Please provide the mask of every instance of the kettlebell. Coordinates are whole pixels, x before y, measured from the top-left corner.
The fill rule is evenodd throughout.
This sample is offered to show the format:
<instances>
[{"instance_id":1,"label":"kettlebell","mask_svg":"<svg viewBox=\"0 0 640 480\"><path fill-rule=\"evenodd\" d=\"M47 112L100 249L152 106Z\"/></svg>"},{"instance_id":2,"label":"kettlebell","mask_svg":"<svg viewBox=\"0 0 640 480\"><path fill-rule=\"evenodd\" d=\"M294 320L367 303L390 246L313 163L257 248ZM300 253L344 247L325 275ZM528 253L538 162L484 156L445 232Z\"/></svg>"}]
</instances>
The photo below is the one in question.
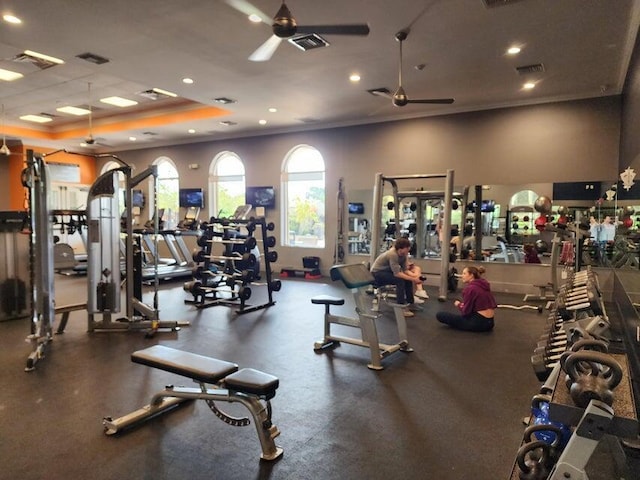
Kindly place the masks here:
<instances>
[{"instance_id":1,"label":"kettlebell","mask_svg":"<svg viewBox=\"0 0 640 480\"><path fill-rule=\"evenodd\" d=\"M604 341L591 338L584 338L575 342L568 351L564 352L563 353L560 358L560 364L562 369L566 372L565 363L568 356L575 352L582 350L599 351L597 352L608 353L608 343ZM577 368L579 373L586 373L593 369L595 365L578 364ZM566 385L569 390L573 381L567 373L565 380Z\"/></svg>"},{"instance_id":2,"label":"kettlebell","mask_svg":"<svg viewBox=\"0 0 640 480\"><path fill-rule=\"evenodd\" d=\"M564 432L560 426L548 423L540 423L529 425L524 432L524 441L528 443L532 441L532 435L534 439L543 441L550 446L546 466L551 470L553 466L557 461L559 457ZM542 433L543 438L539 438Z\"/></svg>"},{"instance_id":3,"label":"kettlebell","mask_svg":"<svg viewBox=\"0 0 640 480\"><path fill-rule=\"evenodd\" d=\"M570 388L570 393L575 405L581 408L586 408L589 403L592 399L599 400L611 406L613 402L613 390L620 382L622 378L622 369L620 365L613 357L601 352L581 350L572 354L566 358L565 364L565 368L573 383ZM579 362L587 362L591 367L591 373L580 373L579 368ZM607 372L600 366L610 368Z\"/></svg>"},{"instance_id":4,"label":"kettlebell","mask_svg":"<svg viewBox=\"0 0 640 480\"><path fill-rule=\"evenodd\" d=\"M553 448L560 449L565 447L571 435L571 431L569 427L562 423L550 420L549 415L549 405L551 401L551 395L537 394L532 397L531 408L531 425L539 425L550 426L552 428L536 430L534 434L535 439L543 441L550 444ZM556 428L559 429L560 435L559 445L555 440L559 434ZM525 429L525 438L529 437Z\"/></svg>"},{"instance_id":5,"label":"kettlebell","mask_svg":"<svg viewBox=\"0 0 640 480\"><path fill-rule=\"evenodd\" d=\"M517 452L516 461L520 470L519 475L520 480L546 480L550 472L549 463L549 454L551 446L545 442L541 441L535 441L523 444Z\"/></svg>"}]
</instances>

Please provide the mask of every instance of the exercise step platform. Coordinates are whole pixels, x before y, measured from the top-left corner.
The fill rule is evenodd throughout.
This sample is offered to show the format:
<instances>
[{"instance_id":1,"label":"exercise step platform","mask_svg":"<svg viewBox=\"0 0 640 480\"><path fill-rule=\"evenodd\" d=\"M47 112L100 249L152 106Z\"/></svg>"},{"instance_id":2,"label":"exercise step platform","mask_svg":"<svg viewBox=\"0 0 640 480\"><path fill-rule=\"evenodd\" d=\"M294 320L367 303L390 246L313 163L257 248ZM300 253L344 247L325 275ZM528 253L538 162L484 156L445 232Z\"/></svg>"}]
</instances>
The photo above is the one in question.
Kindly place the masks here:
<instances>
[{"instance_id":1,"label":"exercise step platform","mask_svg":"<svg viewBox=\"0 0 640 480\"><path fill-rule=\"evenodd\" d=\"M306 279L320 279L322 276L320 270L317 268L303 268L285 267L281 269L280 276L284 278L291 277L302 277Z\"/></svg>"}]
</instances>

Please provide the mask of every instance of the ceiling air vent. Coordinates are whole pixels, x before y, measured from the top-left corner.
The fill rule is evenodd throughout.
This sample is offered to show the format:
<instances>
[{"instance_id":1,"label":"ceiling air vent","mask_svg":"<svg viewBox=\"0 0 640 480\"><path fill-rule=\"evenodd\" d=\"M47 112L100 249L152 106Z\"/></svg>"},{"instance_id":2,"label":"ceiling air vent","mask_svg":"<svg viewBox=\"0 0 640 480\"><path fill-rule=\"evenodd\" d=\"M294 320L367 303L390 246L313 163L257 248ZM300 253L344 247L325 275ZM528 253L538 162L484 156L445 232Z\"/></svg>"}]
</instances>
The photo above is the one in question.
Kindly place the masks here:
<instances>
[{"instance_id":1,"label":"ceiling air vent","mask_svg":"<svg viewBox=\"0 0 640 480\"><path fill-rule=\"evenodd\" d=\"M538 64L534 64L516 67L516 71L521 75L525 75L537 73L541 73L545 72L545 69L543 64L539 63Z\"/></svg>"},{"instance_id":2,"label":"ceiling air vent","mask_svg":"<svg viewBox=\"0 0 640 480\"><path fill-rule=\"evenodd\" d=\"M304 51L310 50L323 47L327 47L330 45L325 39L320 36L316 34L307 34L305 35L300 35L289 39L288 41L297 47Z\"/></svg>"},{"instance_id":3,"label":"ceiling air vent","mask_svg":"<svg viewBox=\"0 0 640 480\"><path fill-rule=\"evenodd\" d=\"M144 97L151 100L157 100L165 98L170 98L170 96L168 95L163 94L153 90L154 89L149 89L138 93L137 95Z\"/></svg>"},{"instance_id":4,"label":"ceiling air vent","mask_svg":"<svg viewBox=\"0 0 640 480\"><path fill-rule=\"evenodd\" d=\"M108 59L98 55L89 52L85 52L87 53L80 54L76 56L76 57L98 65L106 63L110 62L109 61Z\"/></svg>"},{"instance_id":5,"label":"ceiling air vent","mask_svg":"<svg viewBox=\"0 0 640 480\"><path fill-rule=\"evenodd\" d=\"M487 8L492 8L497 7L504 6L515 3L520 1L522 0L483 0L484 3Z\"/></svg>"},{"instance_id":6,"label":"ceiling air vent","mask_svg":"<svg viewBox=\"0 0 640 480\"><path fill-rule=\"evenodd\" d=\"M159 133L148 131L146 131L142 133L143 135L148 136L157 136L158 134Z\"/></svg>"},{"instance_id":7,"label":"ceiling air vent","mask_svg":"<svg viewBox=\"0 0 640 480\"><path fill-rule=\"evenodd\" d=\"M236 101L232 99L224 97L217 97L219 98L214 98L214 102L222 104L231 104L236 103Z\"/></svg>"},{"instance_id":8,"label":"ceiling air vent","mask_svg":"<svg viewBox=\"0 0 640 480\"><path fill-rule=\"evenodd\" d=\"M228 126L232 126L237 125L237 122L229 121L221 121L219 122L221 125Z\"/></svg>"}]
</instances>

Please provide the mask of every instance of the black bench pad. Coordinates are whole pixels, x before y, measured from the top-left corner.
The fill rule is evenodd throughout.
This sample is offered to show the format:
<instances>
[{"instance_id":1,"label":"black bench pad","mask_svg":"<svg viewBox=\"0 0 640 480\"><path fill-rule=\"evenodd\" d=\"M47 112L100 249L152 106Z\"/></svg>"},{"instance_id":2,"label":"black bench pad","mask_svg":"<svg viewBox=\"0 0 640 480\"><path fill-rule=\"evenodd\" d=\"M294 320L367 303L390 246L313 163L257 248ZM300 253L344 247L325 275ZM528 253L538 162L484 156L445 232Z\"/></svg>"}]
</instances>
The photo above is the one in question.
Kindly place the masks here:
<instances>
[{"instance_id":1,"label":"black bench pad","mask_svg":"<svg viewBox=\"0 0 640 480\"><path fill-rule=\"evenodd\" d=\"M312 304L336 305L344 305L345 301L343 298L334 297L326 295L319 295L312 298L311 301Z\"/></svg>"},{"instance_id":2,"label":"black bench pad","mask_svg":"<svg viewBox=\"0 0 640 480\"><path fill-rule=\"evenodd\" d=\"M130 357L133 362L156 368L187 377L199 382L214 384L239 369L237 364L212 358L159 345L156 345L145 349L134 352Z\"/></svg>"},{"instance_id":3,"label":"black bench pad","mask_svg":"<svg viewBox=\"0 0 640 480\"><path fill-rule=\"evenodd\" d=\"M224 380L225 387L229 389L265 397L269 399L275 396L275 391L279 385L279 379L272 375L250 368L244 368L228 376Z\"/></svg>"},{"instance_id":4,"label":"black bench pad","mask_svg":"<svg viewBox=\"0 0 640 480\"><path fill-rule=\"evenodd\" d=\"M372 284L374 281L374 277L364 264L360 263L358 264L351 264L335 265L330 268L330 276L332 280L342 280L345 285L350 289L354 289L366 286Z\"/></svg>"}]
</instances>

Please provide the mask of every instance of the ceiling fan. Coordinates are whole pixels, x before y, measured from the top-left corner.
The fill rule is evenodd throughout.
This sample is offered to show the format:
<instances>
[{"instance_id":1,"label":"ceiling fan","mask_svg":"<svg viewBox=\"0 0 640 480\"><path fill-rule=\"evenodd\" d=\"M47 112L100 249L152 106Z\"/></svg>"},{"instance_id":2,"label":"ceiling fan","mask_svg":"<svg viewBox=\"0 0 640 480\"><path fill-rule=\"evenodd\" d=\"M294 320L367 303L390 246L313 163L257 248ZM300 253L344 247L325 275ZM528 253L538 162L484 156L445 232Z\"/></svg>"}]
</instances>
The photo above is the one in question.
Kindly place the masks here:
<instances>
[{"instance_id":1,"label":"ceiling fan","mask_svg":"<svg viewBox=\"0 0 640 480\"><path fill-rule=\"evenodd\" d=\"M293 37L298 34L315 34L342 35L354 35L365 36L369 34L369 26L365 24L319 25L298 25L284 1L282 3L278 11L272 19L254 6L249 2L245 0L225 0L228 5L246 15L257 15L263 23L270 25L273 31L273 35L252 53L248 60L257 62L269 60L275 52L282 40Z\"/></svg>"},{"instance_id":2,"label":"ceiling fan","mask_svg":"<svg viewBox=\"0 0 640 480\"><path fill-rule=\"evenodd\" d=\"M426 99L409 99L404 90L402 83L402 62L403 58L402 51L402 43L408 37L409 27L396 33L395 38L400 44L399 67L399 85L393 96L385 89L377 89L370 92L376 95L385 97L391 99L394 106L401 107L411 103L412 104L450 104L454 103L454 98Z\"/></svg>"}]
</instances>

